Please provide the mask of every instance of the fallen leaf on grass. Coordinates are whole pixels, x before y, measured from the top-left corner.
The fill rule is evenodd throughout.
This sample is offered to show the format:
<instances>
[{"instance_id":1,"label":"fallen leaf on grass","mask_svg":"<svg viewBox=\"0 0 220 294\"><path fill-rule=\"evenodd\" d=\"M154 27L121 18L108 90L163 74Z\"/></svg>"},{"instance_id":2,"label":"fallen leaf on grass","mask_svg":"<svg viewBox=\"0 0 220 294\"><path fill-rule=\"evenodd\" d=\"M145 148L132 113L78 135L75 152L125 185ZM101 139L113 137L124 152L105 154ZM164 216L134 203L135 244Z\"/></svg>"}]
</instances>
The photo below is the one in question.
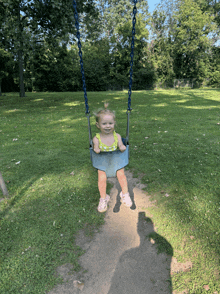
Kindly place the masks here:
<instances>
[{"instance_id":1,"label":"fallen leaf on grass","mask_svg":"<svg viewBox=\"0 0 220 294\"><path fill-rule=\"evenodd\" d=\"M190 236L190 239L193 240L194 238L194 236Z\"/></svg>"},{"instance_id":2,"label":"fallen leaf on grass","mask_svg":"<svg viewBox=\"0 0 220 294\"><path fill-rule=\"evenodd\" d=\"M204 285L203 288L208 291L210 289L208 285Z\"/></svg>"},{"instance_id":3,"label":"fallen leaf on grass","mask_svg":"<svg viewBox=\"0 0 220 294\"><path fill-rule=\"evenodd\" d=\"M70 175L74 175L75 174L74 171L70 173Z\"/></svg>"}]
</instances>

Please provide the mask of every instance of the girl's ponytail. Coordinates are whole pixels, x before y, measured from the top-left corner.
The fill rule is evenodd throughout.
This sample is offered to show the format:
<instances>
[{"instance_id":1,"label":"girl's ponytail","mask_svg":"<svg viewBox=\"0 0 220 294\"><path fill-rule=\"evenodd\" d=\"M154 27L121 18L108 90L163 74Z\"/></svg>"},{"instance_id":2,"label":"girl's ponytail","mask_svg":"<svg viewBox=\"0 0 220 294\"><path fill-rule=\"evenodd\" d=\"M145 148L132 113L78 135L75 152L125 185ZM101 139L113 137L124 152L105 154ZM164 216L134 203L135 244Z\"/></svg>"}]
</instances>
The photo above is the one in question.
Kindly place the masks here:
<instances>
[{"instance_id":1,"label":"girl's ponytail","mask_svg":"<svg viewBox=\"0 0 220 294\"><path fill-rule=\"evenodd\" d=\"M109 103L105 102L104 105L104 109L100 109L96 112L94 112L94 114L96 118L96 122L98 122L100 118L101 115L105 114L109 114L113 116L113 117L115 121L115 111L112 111L108 109Z\"/></svg>"}]
</instances>

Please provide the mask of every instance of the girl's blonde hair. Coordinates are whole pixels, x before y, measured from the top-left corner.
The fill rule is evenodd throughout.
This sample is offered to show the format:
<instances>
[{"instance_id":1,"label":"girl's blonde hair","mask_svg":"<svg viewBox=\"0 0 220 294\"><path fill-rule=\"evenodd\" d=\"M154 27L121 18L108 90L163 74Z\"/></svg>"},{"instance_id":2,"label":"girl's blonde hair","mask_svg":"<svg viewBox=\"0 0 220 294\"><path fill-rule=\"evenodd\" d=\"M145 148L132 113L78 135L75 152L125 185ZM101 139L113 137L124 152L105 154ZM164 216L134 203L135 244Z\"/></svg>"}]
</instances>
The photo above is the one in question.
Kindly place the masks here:
<instances>
[{"instance_id":1,"label":"girl's blonde hair","mask_svg":"<svg viewBox=\"0 0 220 294\"><path fill-rule=\"evenodd\" d=\"M115 120L115 111L113 111L108 109L109 103L104 103L104 109L99 109L98 112L94 112L95 118L96 118L96 122L99 122L101 115L107 114L112 115L114 120Z\"/></svg>"}]
</instances>

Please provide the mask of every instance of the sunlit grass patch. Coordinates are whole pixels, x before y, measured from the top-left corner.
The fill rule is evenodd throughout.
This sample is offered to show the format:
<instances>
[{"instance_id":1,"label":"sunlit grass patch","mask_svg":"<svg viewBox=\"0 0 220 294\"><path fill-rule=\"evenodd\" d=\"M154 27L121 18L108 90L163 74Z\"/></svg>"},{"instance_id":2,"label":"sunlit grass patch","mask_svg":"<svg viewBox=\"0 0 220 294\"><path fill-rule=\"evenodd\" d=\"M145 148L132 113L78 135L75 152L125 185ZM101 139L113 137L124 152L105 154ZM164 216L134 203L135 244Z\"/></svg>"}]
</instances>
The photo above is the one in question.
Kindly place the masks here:
<instances>
[{"instance_id":1,"label":"sunlit grass patch","mask_svg":"<svg viewBox=\"0 0 220 294\"><path fill-rule=\"evenodd\" d=\"M75 101L73 102L65 103L64 105L72 107L77 106L78 106L84 102Z\"/></svg>"}]
</instances>

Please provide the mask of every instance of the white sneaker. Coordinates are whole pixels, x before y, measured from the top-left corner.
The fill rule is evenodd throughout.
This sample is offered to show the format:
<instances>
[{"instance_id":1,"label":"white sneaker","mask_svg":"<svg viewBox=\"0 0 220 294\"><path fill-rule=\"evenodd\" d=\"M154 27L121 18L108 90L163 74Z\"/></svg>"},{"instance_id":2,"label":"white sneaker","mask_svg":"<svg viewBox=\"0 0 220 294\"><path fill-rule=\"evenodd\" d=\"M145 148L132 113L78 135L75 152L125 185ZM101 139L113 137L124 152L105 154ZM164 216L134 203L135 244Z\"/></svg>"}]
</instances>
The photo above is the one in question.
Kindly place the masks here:
<instances>
[{"instance_id":1,"label":"white sneaker","mask_svg":"<svg viewBox=\"0 0 220 294\"><path fill-rule=\"evenodd\" d=\"M123 193L121 191L120 195L123 205L124 203L127 207L131 207L132 205L132 201L130 197L129 192L125 194L121 194Z\"/></svg>"},{"instance_id":2,"label":"white sneaker","mask_svg":"<svg viewBox=\"0 0 220 294\"><path fill-rule=\"evenodd\" d=\"M107 211L107 205L110 200L110 196L106 194L106 198L104 199L100 198L99 204L98 207L98 211L101 213Z\"/></svg>"}]
</instances>

